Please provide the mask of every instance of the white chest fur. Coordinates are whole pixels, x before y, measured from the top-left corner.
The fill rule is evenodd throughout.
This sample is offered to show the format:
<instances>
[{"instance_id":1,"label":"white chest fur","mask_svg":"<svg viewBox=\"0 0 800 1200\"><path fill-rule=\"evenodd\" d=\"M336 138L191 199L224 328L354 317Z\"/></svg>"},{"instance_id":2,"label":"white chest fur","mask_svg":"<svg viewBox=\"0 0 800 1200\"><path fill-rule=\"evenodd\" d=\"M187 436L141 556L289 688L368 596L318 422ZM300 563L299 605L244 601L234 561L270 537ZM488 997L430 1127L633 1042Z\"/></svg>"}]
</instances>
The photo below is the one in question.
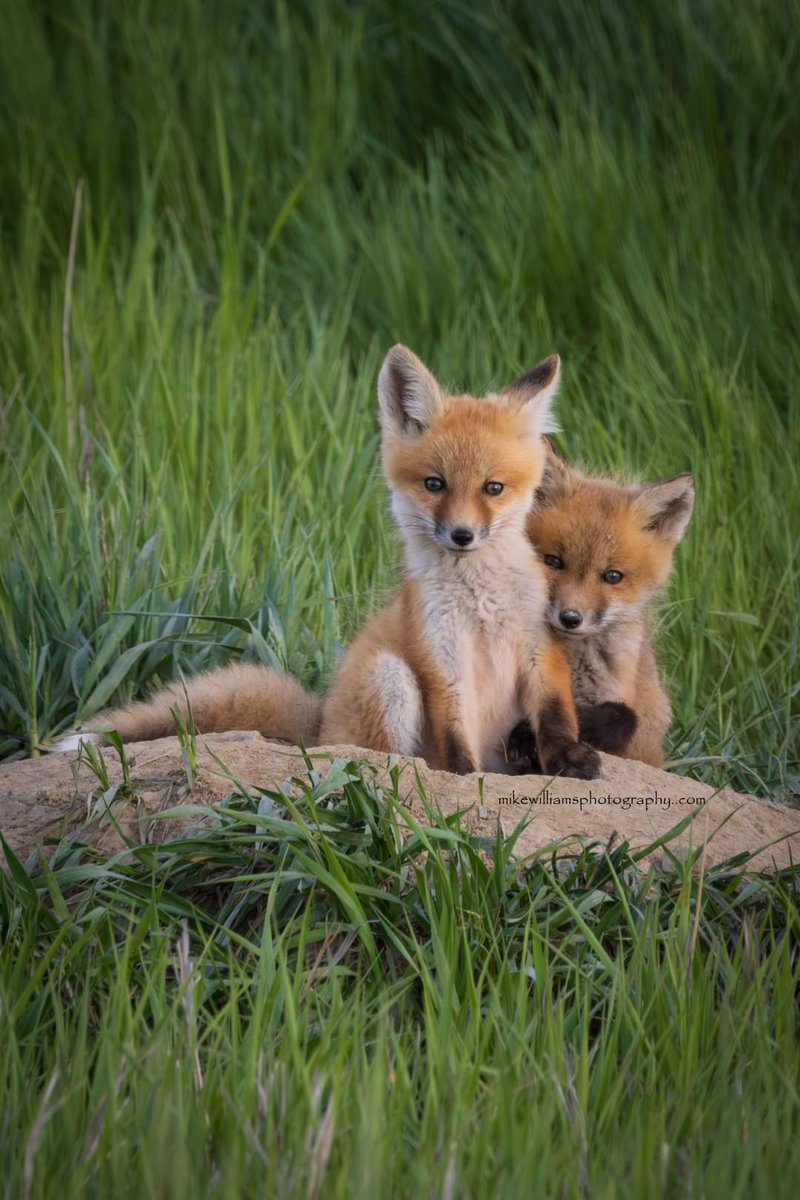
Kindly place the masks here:
<instances>
[{"instance_id":1,"label":"white chest fur","mask_svg":"<svg viewBox=\"0 0 800 1200\"><path fill-rule=\"evenodd\" d=\"M641 629L638 625L610 629L601 635L584 638L563 639L572 674L573 691L577 703L592 704L608 701L631 703L643 637Z\"/></svg>"},{"instance_id":2,"label":"white chest fur","mask_svg":"<svg viewBox=\"0 0 800 1200\"><path fill-rule=\"evenodd\" d=\"M539 565L525 542L517 554L478 552L457 557L451 555L419 581L425 638L433 658L446 681L457 704L470 744L478 748L483 768L500 767L503 741L523 714L520 704L520 669L529 659L531 649L542 640L546 591Z\"/></svg>"}]
</instances>

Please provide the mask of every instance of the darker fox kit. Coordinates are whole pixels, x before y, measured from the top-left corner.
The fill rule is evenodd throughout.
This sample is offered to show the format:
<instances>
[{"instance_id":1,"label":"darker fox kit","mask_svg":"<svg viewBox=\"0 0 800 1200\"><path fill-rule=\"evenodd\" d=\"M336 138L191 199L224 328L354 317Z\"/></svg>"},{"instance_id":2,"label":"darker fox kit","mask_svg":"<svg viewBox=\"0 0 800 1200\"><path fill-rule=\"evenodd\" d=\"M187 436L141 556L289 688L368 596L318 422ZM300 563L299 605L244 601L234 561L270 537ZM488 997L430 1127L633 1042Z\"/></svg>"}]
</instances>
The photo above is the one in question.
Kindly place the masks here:
<instances>
[{"instance_id":1,"label":"darker fox kit","mask_svg":"<svg viewBox=\"0 0 800 1200\"><path fill-rule=\"evenodd\" d=\"M649 608L667 583L674 549L684 534L694 507L694 481L689 473L653 483L624 485L609 479L590 479L569 466L550 446L544 477L527 520L527 533L548 573L547 621L569 659L581 739L608 752L658 765L663 761L663 740L672 717L669 702L659 676L648 633ZM533 746L525 726L516 728L509 741L509 759L516 768L531 769Z\"/></svg>"}]
</instances>

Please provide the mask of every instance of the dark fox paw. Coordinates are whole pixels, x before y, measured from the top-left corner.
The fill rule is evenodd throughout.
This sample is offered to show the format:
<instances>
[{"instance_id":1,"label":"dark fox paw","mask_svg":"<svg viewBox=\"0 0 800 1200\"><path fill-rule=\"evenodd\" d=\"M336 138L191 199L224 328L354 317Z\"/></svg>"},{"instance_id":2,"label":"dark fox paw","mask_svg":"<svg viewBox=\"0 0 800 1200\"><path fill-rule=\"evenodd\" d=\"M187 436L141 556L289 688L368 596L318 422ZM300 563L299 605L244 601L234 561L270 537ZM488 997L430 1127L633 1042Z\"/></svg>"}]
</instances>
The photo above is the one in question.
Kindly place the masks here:
<instances>
[{"instance_id":1,"label":"dark fox paw","mask_svg":"<svg viewBox=\"0 0 800 1200\"><path fill-rule=\"evenodd\" d=\"M619 702L604 702L592 705L579 705L577 711L579 726L579 733L581 740L598 749L608 753L618 755L622 754L630 743L637 728L637 715L627 704Z\"/></svg>"},{"instance_id":2,"label":"dark fox paw","mask_svg":"<svg viewBox=\"0 0 800 1200\"><path fill-rule=\"evenodd\" d=\"M591 779L598 778L601 774L601 762L600 757L596 750L582 742L569 742L554 750L547 756L545 774L567 776L579 779Z\"/></svg>"},{"instance_id":3,"label":"dark fox paw","mask_svg":"<svg viewBox=\"0 0 800 1200\"><path fill-rule=\"evenodd\" d=\"M475 772L478 767L457 735L449 730L445 736L445 758L447 771L461 775Z\"/></svg>"},{"instance_id":4,"label":"dark fox paw","mask_svg":"<svg viewBox=\"0 0 800 1200\"><path fill-rule=\"evenodd\" d=\"M505 744L505 758L509 774L518 774L539 773L540 767L536 747L536 740L532 727L526 719L517 724L507 737Z\"/></svg>"}]
</instances>

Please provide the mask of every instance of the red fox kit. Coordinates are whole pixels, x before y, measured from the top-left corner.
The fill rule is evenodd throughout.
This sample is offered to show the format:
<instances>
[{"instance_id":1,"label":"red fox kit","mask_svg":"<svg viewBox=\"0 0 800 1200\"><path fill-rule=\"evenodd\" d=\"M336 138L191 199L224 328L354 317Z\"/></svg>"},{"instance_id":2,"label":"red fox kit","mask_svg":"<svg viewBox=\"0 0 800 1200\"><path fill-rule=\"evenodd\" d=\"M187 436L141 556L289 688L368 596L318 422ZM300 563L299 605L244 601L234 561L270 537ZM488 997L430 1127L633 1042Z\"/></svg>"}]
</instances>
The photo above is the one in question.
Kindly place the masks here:
<instances>
[{"instance_id":1,"label":"red fox kit","mask_svg":"<svg viewBox=\"0 0 800 1200\"><path fill-rule=\"evenodd\" d=\"M321 736L325 743L341 741L422 756L434 765L460 772L503 768L502 742L511 714L528 717L535 726L543 769L592 778L600 771L595 751L580 744L564 649L547 633L545 570L533 555L525 533L526 516L544 468L546 447L542 435L553 429L552 404L558 382L559 360L553 355L500 393L479 400L467 395L447 396L425 366L404 347L396 346L384 362L378 385L384 467L392 498L392 510L406 549L405 577L395 601L373 617L349 649L324 705Z\"/></svg>"},{"instance_id":2,"label":"red fox kit","mask_svg":"<svg viewBox=\"0 0 800 1200\"><path fill-rule=\"evenodd\" d=\"M693 476L684 474L658 482L625 486L609 479L589 479L569 466L550 448L543 480L527 522L528 534L549 574L548 622L569 658L581 737L599 749L659 766L663 760L663 740L671 719L670 705L660 679L648 635L647 610L667 582L675 547L682 538L694 508ZM517 729L509 742L509 758L519 765L531 751L530 743L524 748Z\"/></svg>"},{"instance_id":3,"label":"red fox kit","mask_svg":"<svg viewBox=\"0 0 800 1200\"><path fill-rule=\"evenodd\" d=\"M372 617L347 651L319 715L319 701L307 695L294 680L260 668L228 668L189 682L188 691L196 726L202 733L240 727L311 742L342 743L424 757L434 766L460 772L503 768L503 737L518 720L527 718L535 730L541 763L546 771L590 778L600 773L598 753L577 740L577 722L565 649L546 626L547 569L537 558L526 536L526 518L545 466L545 434L553 429L552 404L558 386L559 360L553 355L499 393L483 398L447 395L421 361L403 346L394 346L384 361L378 384L383 464L390 490L394 517L406 548L404 580L394 601ZM171 706L185 707L181 689L174 685L153 699L106 715L103 724L117 729L126 741L172 733Z\"/></svg>"}]
</instances>

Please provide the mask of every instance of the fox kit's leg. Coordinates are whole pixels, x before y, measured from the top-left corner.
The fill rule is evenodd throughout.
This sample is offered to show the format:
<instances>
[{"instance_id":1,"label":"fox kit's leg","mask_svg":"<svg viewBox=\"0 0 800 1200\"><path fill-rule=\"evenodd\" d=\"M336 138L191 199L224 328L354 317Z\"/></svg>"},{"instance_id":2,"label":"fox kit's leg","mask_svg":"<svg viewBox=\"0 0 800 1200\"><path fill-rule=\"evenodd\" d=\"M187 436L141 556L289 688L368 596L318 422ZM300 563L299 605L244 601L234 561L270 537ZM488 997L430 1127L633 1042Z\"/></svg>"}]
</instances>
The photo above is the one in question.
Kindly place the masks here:
<instances>
[{"instance_id":1,"label":"fox kit's leg","mask_svg":"<svg viewBox=\"0 0 800 1200\"><path fill-rule=\"evenodd\" d=\"M580 741L606 753L622 757L629 756L628 751L637 727L637 714L625 703L612 701L595 704L580 704L576 706L578 722L578 734ZM541 765L539 761L533 729L527 719L518 723L507 736L505 747L508 773L541 773Z\"/></svg>"},{"instance_id":2,"label":"fox kit's leg","mask_svg":"<svg viewBox=\"0 0 800 1200\"><path fill-rule=\"evenodd\" d=\"M543 643L536 656L533 666L522 672L522 695L523 703L535 732L538 755L544 774L558 774L587 779L598 777L601 773L599 756L594 749L578 740L578 723L572 691L571 670L564 650L555 640L549 639Z\"/></svg>"},{"instance_id":3,"label":"fox kit's leg","mask_svg":"<svg viewBox=\"0 0 800 1200\"><path fill-rule=\"evenodd\" d=\"M669 700L661 683L655 658L649 643L642 646L636 681L636 700L637 726L631 741L621 753L623 757L637 760L660 767L664 759L664 741L672 716Z\"/></svg>"},{"instance_id":4,"label":"fox kit's leg","mask_svg":"<svg viewBox=\"0 0 800 1200\"><path fill-rule=\"evenodd\" d=\"M625 756L635 734L638 723L637 713L627 704L619 701L604 701L594 704L578 704L577 709L580 739L588 744L607 753L618 756Z\"/></svg>"},{"instance_id":5,"label":"fox kit's leg","mask_svg":"<svg viewBox=\"0 0 800 1200\"><path fill-rule=\"evenodd\" d=\"M435 622L426 629L425 652L420 658L421 675L426 702L427 732L437 766L456 774L465 774L481 770L484 765L481 760L479 684L475 642L459 611L445 609L437 613Z\"/></svg>"},{"instance_id":6,"label":"fox kit's leg","mask_svg":"<svg viewBox=\"0 0 800 1200\"><path fill-rule=\"evenodd\" d=\"M456 685L450 685L432 668L423 669L421 679L412 669L407 661L395 652L382 649L373 651L359 661L345 662L335 680L323 707L321 742L325 744L350 743L368 748L413 756L431 754L435 766L458 773L465 773L479 769L478 754L464 724L461 708L461 689Z\"/></svg>"},{"instance_id":7,"label":"fox kit's leg","mask_svg":"<svg viewBox=\"0 0 800 1200\"><path fill-rule=\"evenodd\" d=\"M671 720L670 705L661 682L655 658L649 641L641 633L625 652L615 654L613 675L608 682L608 702L577 706L582 738L598 748L627 759L634 759L658 766L664 761L663 742Z\"/></svg>"},{"instance_id":8,"label":"fox kit's leg","mask_svg":"<svg viewBox=\"0 0 800 1200\"><path fill-rule=\"evenodd\" d=\"M470 690L464 686L471 669L462 631L454 618L444 628L439 620L436 639L431 638L416 590L408 585L391 607L376 615L348 650L324 703L321 736L322 743L350 743L368 748L430 758L433 765L463 772L476 769L479 764L474 750L475 738L466 731L462 697Z\"/></svg>"},{"instance_id":9,"label":"fox kit's leg","mask_svg":"<svg viewBox=\"0 0 800 1200\"><path fill-rule=\"evenodd\" d=\"M344 665L335 679L323 708L321 741L326 744L349 743L368 748L415 756L420 753L422 740L423 708L420 686L408 663L400 656L388 650L380 650L370 654L360 662Z\"/></svg>"},{"instance_id":10,"label":"fox kit's leg","mask_svg":"<svg viewBox=\"0 0 800 1200\"><path fill-rule=\"evenodd\" d=\"M351 743L369 748L413 756L432 751L436 766L458 773L478 770L478 757L466 732L460 710L460 690L448 685L434 671L426 671L420 680L405 660L393 651L381 650L372 654L354 670L348 664L338 675L324 704L321 740L324 744Z\"/></svg>"},{"instance_id":11,"label":"fox kit's leg","mask_svg":"<svg viewBox=\"0 0 800 1200\"><path fill-rule=\"evenodd\" d=\"M438 764L444 769L457 774L467 774L481 769L479 745L475 729L474 712L466 710L465 695L470 693L460 682L447 683L439 679L428 682L428 709L429 738L434 748Z\"/></svg>"}]
</instances>

